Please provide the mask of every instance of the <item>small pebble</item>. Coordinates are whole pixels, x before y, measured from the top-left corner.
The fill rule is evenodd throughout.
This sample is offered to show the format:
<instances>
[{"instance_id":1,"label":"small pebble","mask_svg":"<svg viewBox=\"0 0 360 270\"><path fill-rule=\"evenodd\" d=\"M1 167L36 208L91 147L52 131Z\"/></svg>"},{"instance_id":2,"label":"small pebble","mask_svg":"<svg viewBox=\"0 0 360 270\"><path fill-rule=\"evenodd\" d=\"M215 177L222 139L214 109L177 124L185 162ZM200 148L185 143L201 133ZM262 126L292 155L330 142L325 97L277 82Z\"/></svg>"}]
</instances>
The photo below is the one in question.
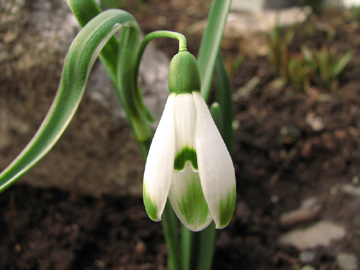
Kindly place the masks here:
<instances>
[{"instance_id":1,"label":"small pebble","mask_svg":"<svg viewBox=\"0 0 360 270\"><path fill-rule=\"evenodd\" d=\"M302 251L299 256L300 261L305 264L310 263L315 259L316 255L313 251Z\"/></svg>"},{"instance_id":2,"label":"small pebble","mask_svg":"<svg viewBox=\"0 0 360 270\"><path fill-rule=\"evenodd\" d=\"M22 246L18 243L17 243L14 248L16 250L14 251L18 253L21 252L22 248Z\"/></svg>"},{"instance_id":3,"label":"small pebble","mask_svg":"<svg viewBox=\"0 0 360 270\"><path fill-rule=\"evenodd\" d=\"M316 270L313 266L307 265L306 265L299 270Z\"/></svg>"},{"instance_id":4,"label":"small pebble","mask_svg":"<svg viewBox=\"0 0 360 270\"><path fill-rule=\"evenodd\" d=\"M360 183L359 178L358 176L354 176L352 179L353 186L354 185L358 185Z\"/></svg>"},{"instance_id":5,"label":"small pebble","mask_svg":"<svg viewBox=\"0 0 360 270\"><path fill-rule=\"evenodd\" d=\"M144 242L141 241L137 243L135 247L135 253L142 254L146 251L146 247L144 243Z\"/></svg>"},{"instance_id":6,"label":"small pebble","mask_svg":"<svg viewBox=\"0 0 360 270\"><path fill-rule=\"evenodd\" d=\"M349 195L351 195L355 196L360 197L360 187L356 187L350 184L344 184L341 189L343 192Z\"/></svg>"},{"instance_id":7,"label":"small pebble","mask_svg":"<svg viewBox=\"0 0 360 270\"><path fill-rule=\"evenodd\" d=\"M279 197L276 195L272 195L270 199L273 204L277 204L279 201Z\"/></svg>"}]
</instances>

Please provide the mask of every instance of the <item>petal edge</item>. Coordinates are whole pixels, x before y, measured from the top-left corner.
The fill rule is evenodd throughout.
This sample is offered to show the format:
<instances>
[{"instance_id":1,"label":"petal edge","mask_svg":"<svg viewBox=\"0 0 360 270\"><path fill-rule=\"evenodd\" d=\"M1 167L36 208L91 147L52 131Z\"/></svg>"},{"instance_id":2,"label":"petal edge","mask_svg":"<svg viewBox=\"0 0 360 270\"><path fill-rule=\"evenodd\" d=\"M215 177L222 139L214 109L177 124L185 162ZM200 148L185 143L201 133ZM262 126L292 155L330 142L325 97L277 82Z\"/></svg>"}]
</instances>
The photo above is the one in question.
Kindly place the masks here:
<instances>
[{"instance_id":1,"label":"petal edge","mask_svg":"<svg viewBox=\"0 0 360 270\"><path fill-rule=\"evenodd\" d=\"M174 108L175 94L171 94L168 98L161 118L151 144L145 166L143 190L143 199L146 210L150 218L155 221L160 221L167 199L171 183L174 162L175 148L175 136L173 110Z\"/></svg>"},{"instance_id":2,"label":"petal edge","mask_svg":"<svg viewBox=\"0 0 360 270\"><path fill-rule=\"evenodd\" d=\"M222 138L211 116L207 106L203 98L200 93L193 92L197 115L196 132L196 147L200 179L206 201L207 201L209 209L215 222L217 228L223 228L229 223L235 207L236 195L236 189L235 172L230 155Z\"/></svg>"}]
</instances>

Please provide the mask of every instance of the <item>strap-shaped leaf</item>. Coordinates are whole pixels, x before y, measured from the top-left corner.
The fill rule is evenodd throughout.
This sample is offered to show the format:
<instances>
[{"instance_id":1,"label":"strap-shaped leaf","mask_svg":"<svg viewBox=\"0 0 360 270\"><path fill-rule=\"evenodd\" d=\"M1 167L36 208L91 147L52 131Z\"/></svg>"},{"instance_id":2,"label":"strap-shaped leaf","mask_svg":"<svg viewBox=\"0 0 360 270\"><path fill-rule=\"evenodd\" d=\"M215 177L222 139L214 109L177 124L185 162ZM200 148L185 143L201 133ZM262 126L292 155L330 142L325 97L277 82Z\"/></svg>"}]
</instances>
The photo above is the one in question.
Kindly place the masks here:
<instances>
[{"instance_id":1,"label":"strap-shaped leaf","mask_svg":"<svg viewBox=\"0 0 360 270\"><path fill-rule=\"evenodd\" d=\"M222 136L227 147L230 154L232 150L233 132L232 126L233 118L233 107L232 100L231 83L226 70L224 64L221 54L219 53L216 64L216 100L220 105L222 128Z\"/></svg>"},{"instance_id":2,"label":"strap-shaped leaf","mask_svg":"<svg viewBox=\"0 0 360 270\"><path fill-rule=\"evenodd\" d=\"M146 155L147 151L145 145L151 143L152 132L148 123L154 120L144 103L137 82L137 73L134 73L133 67L136 55L136 47L137 49L140 34L138 28L125 27L121 32L120 40L112 36L102 50L99 57L107 72L114 86L116 93L124 111L142 153ZM85 26L90 20L101 12L99 5L93 0L66 0L70 8L76 17L81 26Z\"/></svg>"},{"instance_id":3,"label":"strap-shaped leaf","mask_svg":"<svg viewBox=\"0 0 360 270\"><path fill-rule=\"evenodd\" d=\"M197 60L198 62L201 80L201 92L205 100L207 101L211 85L215 67L216 60L222 39L225 26L226 25L227 17L231 4L231 0L215 0L212 5L208 18L207 26L201 41L201 43Z\"/></svg>"},{"instance_id":4,"label":"strap-shaped leaf","mask_svg":"<svg viewBox=\"0 0 360 270\"><path fill-rule=\"evenodd\" d=\"M0 192L4 190L33 166L43 157L45 156L58 140L68 125L75 113L78 107L84 93L87 80L92 66L99 54L101 50L112 35L123 26L137 28L137 23L131 14L121 10L109 10L100 14L93 19L82 29L73 42L69 50L65 60L63 71L57 94L43 122L37 132L27 146L19 155L0 175Z\"/></svg>"},{"instance_id":5,"label":"strap-shaped leaf","mask_svg":"<svg viewBox=\"0 0 360 270\"><path fill-rule=\"evenodd\" d=\"M102 12L97 2L93 0L66 0L68 5L75 16L81 27L84 27L90 20ZM115 87L116 87L117 75L116 66L117 68L116 59L119 43L115 36L112 36L108 41L106 45L102 49L99 57L105 68L109 76Z\"/></svg>"}]
</instances>

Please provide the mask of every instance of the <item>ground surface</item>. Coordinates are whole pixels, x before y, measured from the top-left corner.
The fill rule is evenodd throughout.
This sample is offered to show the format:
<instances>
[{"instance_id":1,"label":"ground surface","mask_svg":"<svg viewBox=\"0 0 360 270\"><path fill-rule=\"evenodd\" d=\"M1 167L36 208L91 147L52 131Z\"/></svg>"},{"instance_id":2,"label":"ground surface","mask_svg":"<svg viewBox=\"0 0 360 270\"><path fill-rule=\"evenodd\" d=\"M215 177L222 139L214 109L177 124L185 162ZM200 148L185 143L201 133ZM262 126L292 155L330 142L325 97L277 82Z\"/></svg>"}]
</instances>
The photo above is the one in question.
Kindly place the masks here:
<instances>
[{"instance_id":1,"label":"ground surface","mask_svg":"<svg viewBox=\"0 0 360 270\"><path fill-rule=\"evenodd\" d=\"M237 207L232 222L220 235L214 261L214 269L222 270L233 269L299 269L305 265L311 265L316 269L339 269L335 256L340 252L360 254L360 198L342 191L345 184L358 185L360 174L360 125L359 121L360 107L360 54L360 21L350 19L347 15L325 14L317 20L334 31L335 35L332 44L340 49L351 48L356 50L354 58L332 91L314 86L306 94L288 85L279 88L269 87L270 83L276 78L266 57L246 59L234 70L232 79L235 99L235 119L238 127L235 132L233 156L238 180L237 188L238 194ZM166 269L166 250L160 224L151 222L146 215L141 198L124 196L118 197L107 195L97 198L82 195L77 193L53 189L45 190L17 184L0 196L1 213L0 218L0 269L68 269ZM331 221L345 228L346 236L326 247L311 248L314 258L309 261L300 260L301 251L289 246L280 244L278 240L281 235L295 228L304 227L320 220ZM160 1L151 1L136 16L146 32L163 28L174 30L185 31L187 26L205 16L205 9L197 12L188 8L184 14L174 7L162 4L152 11L151 6ZM279 220L282 214L299 207L303 200L310 197L315 198L321 209L316 216L293 227L284 228ZM247 95L239 96L235 92L256 76L259 81ZM171 55L175 47L165 42L158 42L157 46ZM316 34L308 41L314 48L323 42L321 34ZM195 53L199 38L190 37L190 49ZM239 52L232 50L224 52L226 57L235 57ZM321 126L313 127L314 119L321 122Z\"/></svg>"}]
</instances>

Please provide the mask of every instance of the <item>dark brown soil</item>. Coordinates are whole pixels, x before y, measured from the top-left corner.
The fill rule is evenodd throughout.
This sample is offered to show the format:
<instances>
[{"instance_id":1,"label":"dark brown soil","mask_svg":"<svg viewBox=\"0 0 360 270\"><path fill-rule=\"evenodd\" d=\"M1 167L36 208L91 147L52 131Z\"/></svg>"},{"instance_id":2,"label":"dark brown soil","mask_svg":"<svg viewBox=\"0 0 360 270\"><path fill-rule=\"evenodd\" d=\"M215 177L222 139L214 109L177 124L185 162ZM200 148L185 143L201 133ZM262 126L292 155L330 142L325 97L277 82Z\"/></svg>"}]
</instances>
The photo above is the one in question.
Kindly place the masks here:
<instances>
[{"instance_id":1,"label":"dark brown soil","mask_svg":"<svg viewBox=\"0 0 360 270\"><path fill-rule=\"evenodd\" d=\"M268 85L276 78L266 57L246 58L235 71L232 78L234 93L256 75L260 81L250 94L243 97L236 97L234 106L236 126L233 155L237 176L238 201L234 217L228 228L221 231L214 260L213 269L221 270L234 269L300 269L304 264L299 259L299 250L278 244L278 236L287 231L278 224L281 213L297 208L305 198L314 197L320 202L322 209L317 219L326 219L342 225L346 230L346 237L328 247L319 247L314 250L315 258L310 264L316 269L337 269L336 254L341 251L360 255L360 217L359 213L360 199L341 193L341 185L354 182L360 175L360 71L359 67L360 59L360 21L345 13L326 13L317 20L334 30L333 45L343 51L349 48L356 50L352 61L331 91L313 85L306 94L289 85L279 88L273 88ZM40 189L18 184L0 195L1 212L0 217L0 269L45 269L63 270L94 269L166 269L166 249L160 224L150 221L145 212L141 198L107 195L97 198L57 189ZM144 7L135 13L145 32L165 28L158 24L166 19L166 29L186 32L186 26L206 16L206 9L182 10L155 0L145 2ZM176 43L160 41L155 44L171 56L176 50ZM308 120L313 116L320 118L324 127L319 129L312 128ZM200 38L189 37L190 50L195 54ZM312 46L318 47L323 37L321 33L313 38ZM229 50L224 52L226 57L232 57L240 52ZM90 168L97 171L102 168Z\"/></svg>"}]
</instances>

